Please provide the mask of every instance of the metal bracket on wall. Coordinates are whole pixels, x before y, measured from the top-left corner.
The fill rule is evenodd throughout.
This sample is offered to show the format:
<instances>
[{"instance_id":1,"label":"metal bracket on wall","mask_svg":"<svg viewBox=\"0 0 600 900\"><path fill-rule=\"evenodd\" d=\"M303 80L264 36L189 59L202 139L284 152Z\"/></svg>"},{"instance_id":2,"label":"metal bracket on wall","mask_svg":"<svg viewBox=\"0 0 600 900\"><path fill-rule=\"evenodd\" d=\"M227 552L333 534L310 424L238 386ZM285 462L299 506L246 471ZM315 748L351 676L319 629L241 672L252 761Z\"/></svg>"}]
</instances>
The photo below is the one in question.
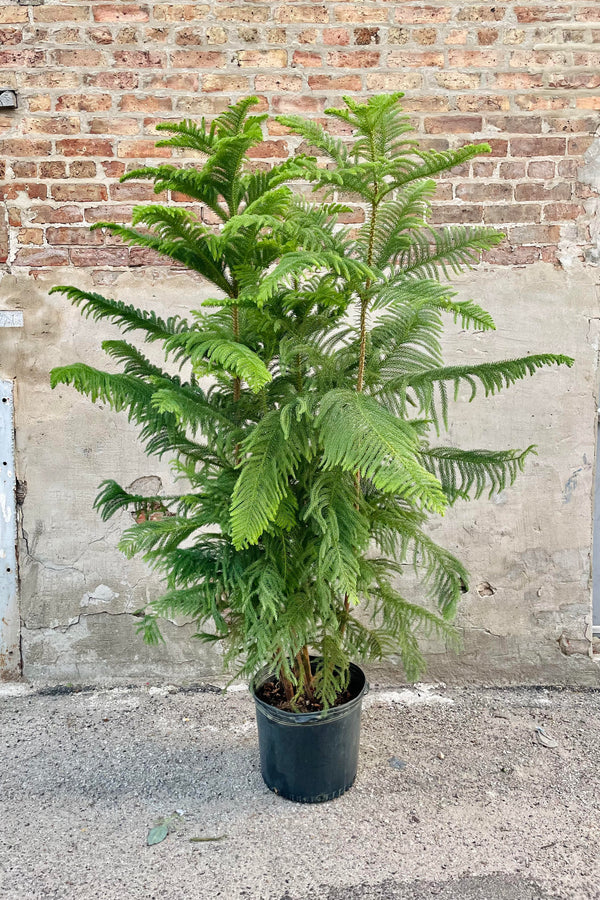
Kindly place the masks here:
<instances>
[{"instance_id":1,"label":"metal bracket on wall","mask_svg":"<svg viewBox=\"0 0 600 900\"><path fill-rule=\"evenodd\" d=\"M16 109L18 106L18 100L16 91L10 89L0 88L0 109Z\"/></svg>"}]
</instances>

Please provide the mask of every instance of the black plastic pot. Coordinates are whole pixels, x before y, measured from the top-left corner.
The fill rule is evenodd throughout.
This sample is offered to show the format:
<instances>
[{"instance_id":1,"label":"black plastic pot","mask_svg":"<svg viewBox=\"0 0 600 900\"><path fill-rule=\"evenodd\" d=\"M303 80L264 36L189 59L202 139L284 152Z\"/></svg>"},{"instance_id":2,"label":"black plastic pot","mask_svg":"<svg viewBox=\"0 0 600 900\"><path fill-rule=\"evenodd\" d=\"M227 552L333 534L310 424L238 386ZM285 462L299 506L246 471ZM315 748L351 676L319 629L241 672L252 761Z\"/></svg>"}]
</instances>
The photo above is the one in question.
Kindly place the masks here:
<instances>
[{"instance_id":1,"label":"black plastic pot","mask_svg":"<svg viewBox=\"0 0 600 900\"><path fill-rule=\"evenodd\" d=\"M349 702L322 712L296 713L280 710L260 700L255 691L274 674L267 668L256 674L250 688L255 699L262 775L267 787L275 793L296 802L315 803L327 801L340 796L353 785L357 772L362 698L369 691L365 675L358 666L350 664L350 691L356 696Z\"/></svg>"}]
</instances>

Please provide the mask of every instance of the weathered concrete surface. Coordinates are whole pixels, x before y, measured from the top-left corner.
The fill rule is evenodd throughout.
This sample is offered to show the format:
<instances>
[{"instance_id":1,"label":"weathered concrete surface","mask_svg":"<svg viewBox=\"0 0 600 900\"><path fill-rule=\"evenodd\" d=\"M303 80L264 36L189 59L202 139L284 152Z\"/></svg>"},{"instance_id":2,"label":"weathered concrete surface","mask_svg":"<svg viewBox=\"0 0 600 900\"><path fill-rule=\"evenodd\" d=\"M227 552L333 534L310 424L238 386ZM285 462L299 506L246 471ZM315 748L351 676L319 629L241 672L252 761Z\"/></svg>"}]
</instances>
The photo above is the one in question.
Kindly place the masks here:
<instances>
[{"instance_id":1,"label":"weathered concrete surface","mask_svg":"<svg viewBox=\"0 0 600 900\"><path fill-rule=\"evenodd\" d=\"M339 800L317 806L293 804L268 792L260 777L253 703L246 689L227 694L186 691L173 687L58 693L0 690L0 797L0 892L3 900L215 900L416 900L433 896L447 900L580 900L600 897L598 878L600 726L599 693L524 689L457 689L403 690L373 682L364 712L359 773L355 786ZM146 845L147 830L179 811L168 839L152 848ZM535 738L538 726L558 744L554 750L540 745ZM191 837L222 837L219 842L190 842Z\"/></svg>"},{"instance_id":2,"label":"weathered concrete surface","mask_svg":"<svg viewBox=\"0 0 600 900\"><path fill-rule=\"evenodd\" d=\"M494 499L459 505L432 525L432 534L463 559L472 573L472 586L461 607L458 624L464 640L461 655L448 655L442 647L429 644L430 677L454 681L496 681L599 685L599 669L590 657L590 567L593 473L597 417L600 298L596 268L573 262L561 268L542 263L520 268L482 266L460 284L460 296L476 298L495 316L497 333L466 335L452 325L448 339L448 359L484 361L544 351L569 353L576 358L575 368L546 370L493 398L466 403L466 394L452 409L449 442L469 447L508 448L538 444L539 455L531 459L516 486ZM167 493L173 482L167 464L145 458L125 417L94 406L68 387L51 392L47 377L51 367L81 359L99 367L108 364L99 347L102 338L117 336L118 330L84 320L61 296L47 296L51 285L70 282L173 314L196 307L204 295L203 285L187 275L147 269L122 272L56 270L30 277L6 275L0 283L1 307L24 310L24 327L17 338L0 329L0 377L16 379L17 476L25 490L19 529L22 634L25 674L33 678L99 682L140 677L206 677L220 670L219 654L189 640L190 628L179 623L166 627L167 647L145 648L136 636L132 612L161 589L139 561L126 561L116 549L119 536L132 520L127 513L104 525L91 508L97 487L104 478L114 477L126 486L141 476L159 476ZM398 680L399 669L386 669Z\"/></svg>"}]
</instances>

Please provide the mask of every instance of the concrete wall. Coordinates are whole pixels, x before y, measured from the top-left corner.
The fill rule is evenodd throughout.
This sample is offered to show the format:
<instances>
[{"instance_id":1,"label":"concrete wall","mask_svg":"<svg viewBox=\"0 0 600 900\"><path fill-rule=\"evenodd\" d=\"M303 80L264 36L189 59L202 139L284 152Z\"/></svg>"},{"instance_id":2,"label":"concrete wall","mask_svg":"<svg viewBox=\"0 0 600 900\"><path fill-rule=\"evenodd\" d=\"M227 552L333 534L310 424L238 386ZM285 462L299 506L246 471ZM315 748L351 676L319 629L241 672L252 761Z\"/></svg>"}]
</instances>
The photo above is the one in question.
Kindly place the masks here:
<instances>
[{"instance_id":1,"label":"concrete wall","mask_svg":"<svg viewBox=\"0 0 600 900\"><path fill-rule=\"evenodd\" d=\"M5 178L0 206L0 308L24 311L23 329L0 329L0 379L14 379L19 518L20 609L24 674L39 679L96 681L109 679L202 678L220 671L218 655L190 641L189 625L166 626L167 647L146 648L135 635L133 612L160 588L141 563L123 559L115 548L129 515L104 525L91 508L99 481L113 476L125 484L149 475L160 477L166 492L172 480L167 466L145 458L125 418L93 406L70 389L49 390L50 367L79 359L104 366L99 344L109 333L80 318L61 297L47 295L51 285L71 283L172 313L194 307L204 293L198 280L137 249L130 250L87 227L98 219L128 220L132 203L151 198L146 184L117 184L126 168L156 157L153 133L156 121L218 112L231 100L255 91L269 112L297 111L316 116L347 92L358 96L401 87L419 133L429 147L457 146L472 138L489 140L493 153L442 180L435 209L435 222L485 222L503 226L508 238L477 271L461 280L461 293L481 301L495 315L498 333L467 337L458 331L448 336L448 358L486 360L545 350L574 355L574 369L548 370L493 399L458 403L449 439L468 446L497 448L539 445L539 451L516 486L494 500L461 505L432 528L466 563L474 578L458 615L465 646L456 657L431 644L429 676L457 680L598 684L599 671L592 657L590 564L600 302L598 189L600 185L599 97L600 8L585 2L545 3L404 2L324 3L243 2L125 3L0 2L0 86L17 88L20 108L0 114L0 151ZM271 119L257 163L293 152L298 143ZM392 665L385 676L400 677Z\"/></svg>"}]
</instances>

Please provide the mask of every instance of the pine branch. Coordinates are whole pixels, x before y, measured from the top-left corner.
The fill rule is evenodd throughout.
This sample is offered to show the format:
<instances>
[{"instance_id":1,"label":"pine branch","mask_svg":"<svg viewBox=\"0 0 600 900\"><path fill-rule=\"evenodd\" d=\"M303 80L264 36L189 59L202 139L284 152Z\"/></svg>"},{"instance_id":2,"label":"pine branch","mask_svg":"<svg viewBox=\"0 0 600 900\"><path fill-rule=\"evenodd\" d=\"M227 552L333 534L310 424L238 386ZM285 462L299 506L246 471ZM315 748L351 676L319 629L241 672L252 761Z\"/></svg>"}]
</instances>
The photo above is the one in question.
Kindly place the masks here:
<instances>
[{"instance_id":1,"label":"pine branch","mask_svg":"<svg viewBox=\"0 0 600 900\"><path fill-rule=\"evenodd\" d=\"M424 469L418 461L419 435L409 423L396 418L370 397L347 390L331 390L322 400L317 422L324 468L340 467L344 471L361 472L361 477L370 479L379 490L401 496L410 502L435 512L444 512L446 499L436 478Z\"/></svg>"},{"instance_id":2,"label":"pine branch","mask_svg":"<svg viewBox=\"0 0 600 900\"><path fill-rule=\"evenodd\" d=\"M50 290L49 294L60 293L65 294L74 305L79 307L83 316L92 318L96 321L106 319L118 325L125 334L136 329L146 332L146 340L151 341L163 339L186 330L190 327L187 321L179 316L174 316L164 320L151 311L138 309L132 305L128 305L121 301L112 300L95 293L82 290L72 286L56 286Z\"/></svg>"},{"instance_id":3,"label":"pine branch","mask_svg":"<svg viewBox=\"0 0 600 900\"><path fill-rule=\"evenodd\" d=\"M426 448L421 451L423 465L439 479L451 503L457 498L469 499L474 488L472 496L477 500L487 488L489 498L513 484L519 472L523 472L526 459L531 454L536 452L535 446L531 445L524 450L507 450L503 451L481 450L462 450L450 447Z\"/></svg>"}]
</instances>

